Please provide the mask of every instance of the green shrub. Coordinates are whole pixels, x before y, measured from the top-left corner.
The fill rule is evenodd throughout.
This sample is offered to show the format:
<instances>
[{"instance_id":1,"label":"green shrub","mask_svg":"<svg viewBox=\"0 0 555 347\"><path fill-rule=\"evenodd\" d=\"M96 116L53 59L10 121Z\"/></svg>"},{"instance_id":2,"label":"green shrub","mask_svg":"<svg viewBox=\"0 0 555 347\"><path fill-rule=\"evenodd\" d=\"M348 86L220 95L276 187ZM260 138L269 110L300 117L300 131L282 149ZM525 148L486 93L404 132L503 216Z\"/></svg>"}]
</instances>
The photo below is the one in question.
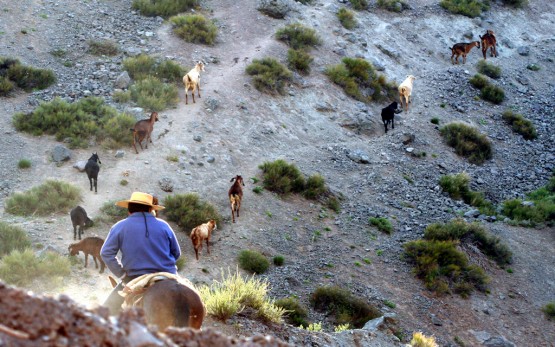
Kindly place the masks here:
<instances>
[{"instance_id":1,"label":"green shrub","mask_svg":"<svg viewBox=\"0 0 555 347\"><path fill-rule=\"evenodd\" d=\"M216 224L220 224L222 219L213 205L207 202L201 201L198 195L193 193L186 194L178 194L167 196L164 201L165 208L162 213L166 216L168 220L175 222L186 232L190 232L191 229L212 219L216 220Z\"/></svg>"},{"instance_id":2,"label":"green shrub","mask_svg":"<svg viewBox=\"0 0 555 347\"><path fill-rule=\"evenodd\" d=\"M482 89L488 85L489 85L489 81L488 80L484 75L480 74L475 74L470 80L469 82L475 87L479 89Z\"/></svg>"},{"instance_id":3,"label":"green shrub","mask_svg":"<svg viewBox=\"0 0 555 347\"><path fill-rule=\"evenodd\" d=\"M131 93L128 89L127 91L115 91L112 96L112 99L117 103L127 103L131 101Z\"/></svg>"},{"instance_id":4,"label":"green shrub","mask_svg":"<svg viewBox=\"0 0 555 347\"><path fill-rule=\"evenodd\" d=\"M357 22L355 18L354 12L349 10L345 8L340 8L337 14L337 16L339 20L343 27L349 30L353 29L357 26Z\"/></svg>"},{"instance_id":5,"label":"green shrub","mask_svg":"<svg viewBox=\"0 0 555 347\"><path fill-rule=\"evenodd\" d=\"M378 228L378 230L379 230L388 234L392 234L393 228L391 223L387 218L381 217L377 218L373 217L372 216L369 220L370 223Z\"/></svg>"},{"instance_id":6,"label":"green shrub","mask_svg":"<svg viewBox=\"0 0 555 347\"><path fill-rule=\"evenodd\" d=\"M37 136L44 134L55 135L56 141L64 141L68 139L70 147L75 148L88 146L89 139L93 138L97 142L110 141L115 145L131 144L132 135L129 129L133 127L135 119L129 115L118 114L117 110L105 104L102 98L89 97L70 104L57 97L53 101L41 103L33 112L28 114L20 113L14 114L13 123L16 129Z\"/></svg>"},{"instance_id":7,"label":"green shrub","mask_svg":"<svg viewBox=\"0 0 555 347\"><path fill-rule=\"evenodd\" d=\"M442 189L449 194L451 198L458 200L462 200L466 203L479 209L481 213L489 215L496 215L495 210L493 205L485 199L483 193L473 191L469 188L470 176L464 172L459 174L442 176L439 183Z\"/></svg>"},{"instance_id":8,"label":"green shrub","mask_svg":"<svg viewBox=\"0 0 555 347\"><path fill-rule=\"evenodd\" d=\"M446 125L439 130L441 134L448 145L454 148L457 154L468 158L469 162L476 164L481 164L492 157L492 145L485 135L481 134L477 129L462 123L454 122Z\"/></svg>"},{"instance_id":9,"label":"green shrub","mask_svg":"<svg viewBox=\"0 0 555 347\"><path fill-rule=\"evenodd\" d=\"M158 0L154 1L150 0L133 0L132 7L134 10L138 10L142 15L152 17L160 16L166 18L189 10L199 6L199 0Z\"/></svg>"},{"instance_id":10,"label":"green shrub","mask_svg":"<svg viewBox=\"0 0 555 347\"><path fill-rule=\"evenodd\" d=\"M289 164L284 160L280 159L273 162L266 162L258 166L263 172L263 184L265 189L281 194L287 194L291 192L303 192L305 185L305 181L304 177L297 167L293 164Z\"/></svg>"},{"instance_id":11,"label":"green shrub","mask_svg":"<svg viewBox=\"0 0 555 347\"><path fill-rule=\"evenodd\" d=\"M336 197L332 196L329 196L326 202L326 204L329 208L337 213L339 213L341 209L341 206L339 201Z\"/></svg>"},{"instance_id":12,"label":"green shrub","mask_svg":"<svg viewBox=\"0 0 555 347\"><path fill-rule=\"evenodd\" d=\"M396 98L398 93L396 83L387 81L383 75L377 74L372 64L361 58L349 58L347 57L342 59L342 64L330 66L326 68L325 73L332 82L341 86L348 95L362 102L378 101L390 98L391 99Z\"/></svg>"},{"instance_id":13,"label":"green shrub","mask_svg":"<svg viewBox=\"0 0 555 347\"><path fill-rule=\"evenodd\" d=\"M440 121L439 118L435 117L433 118L429 121L433 124L434 124L438 125Z\"/></svg>"},{"instance_id":14,"label":"green shrub","mask_svg":"<svg viewBox=\"0 0 555 347\"><path fill-rule=\"evenodd\" d=\"M273 261L274 265L278 266L282 266L284 263L285 257L281 255L276 255L278 256L274 256Z\"/></svg>"},{"instance_id":15,"label":"green shrub","mask_svg":"<svg viewBox=\"0 0 555 347\"><path fill-rule=\"evenodd\" d=\"M273 58L265 58L261 60L254 59L253 61L246 69L247 74L253 76L253 81L256 89L262 92L267 92L271 94L279 93L283 95L285 83L291 79L292 74L288 69Z\"/></svg>"},{"instance_id":16,"label":"green shrub","mask_svg":"<svg viewBox=\"0 0 555 347\"><path fill-rule=\"evenodd\" d=\"M493 85L489 85L485 87L481 90L481 92L480 97L485 100L492 102L496 104L500 104L505 98L505 95L503 89L497 86Z\"/></svg>"},{"instance_id":17,"label":"green shrub","mask_svg":"<svg viewBox=\"0 0 555 347\"><path fill-rule=\"evenodd\" d=\"M31 249L26 249L22 251L16 250L3 257L0 261L0 278L7 283L17 286L37 289L37 285L51 287L62 284L62 279L70 275L70 262L68 258L52 252L46 252L40 256L36 256Z\"/></svg>"},{"instance_id":18,"label":"green shrub","mask_svg":"<svg viewBox=\"0 0 555 347\"><path fill-rule=\"evenodd\" d=\"M502 115L503 120L505 120L508 124L512 126L513 131L522 135L524 139L529 140L535 139L537 137L537 133L535 128L533 124L530 120L526 119L520 114L515 113L511 110L506 110Z\"/></svg>"},{"instance_id":19,"label":"green shrub","mask_svg":"<svg viewBox=\"0 0 555 347\"><path fill-rule=\"evenodd\" d=\"M527 198L528 202L524 202L520 199L515 199L504 201L502 209L502 213L512 219L518 222L522 222L527 221L530 226L546 223L551 226L555 220L555 176L552 176L547 185L527 194Z\"/></svg>"},{"instance_id":20,"label":"green shrub","mask_svg":"<svg viewBox=\"0 0 555 347\"><path fill-rule=\"evenodd\" d=\"M335 286L317 287L311 296L310 301L315 309L326 311L334 316L335 320L335 324L343 324L348 323L356 328L362 328L367 321L382 316L381 312L367 303L363 299L353 296L348 290Z\"/></svg>"},{"instance_id":21,"label":"green shrub","mask_svg":"<svg viewBox=\"0 0 555 347\"><path fill-rule=\"evenodd\" d=\"M117 43L111 40L89 40L88 44L89 46L89 53L99 56L105 55L106 56L113 56L119 54L119 49Z\"/></svg>"},{"instance_id":22,"label":"green shrub","mask_svg":"<svg viewBox=\"0 0 555 347\"><path fill-rule=\"evenodd\" d=\"M368 8L368 4L367 0L349 0L354 9L360 11L360 10L364 10Z\"/></svg>"},{"instance_id":23,"label":"green shrub","mask_svg":"<svg viewBox=\"0 0 555 347\"><path fill-rule=\"evenodd\" d=\"M6 77L4 76L0 76L0 96L6 96L14 89L15 85L15 84Z\"/></svg>"},{"instance_id":24,"label":"green shrub","mask_svg":"<svg viewBox=\"0 0 555 347\"><path fill-rule=\"evenodd\" d=\"M497 79L502 76L501 75L501 68L492 64L489 63L484 60L478 60L480 61L476 64L476 68L478 72L482 74L492 78Z\"/></svg>"},{"instance_id":25,"label":"green shrub","mask_svg":"<svg viewBox=\"0 0 555 347\"><path fill-rule=\"evenodd\" d=\"M287 58L288 60L288 67L293 70L295 70L302 74L307 75L310 73L310 65L313 61L313 59L307 51L301 50L289 49Z\"/></svg>"},{"instance_id":26,"label":"green shrub","mask_svg":"<svg viewBox=\"0 0 555 347\"><path fill-rule=\"evenodd\" d=\"M103 222L107 224L111 225L121 220L126 218L128 215L128 210L115 205L116 200L110 201L103 204L100 209L101 215L95 218L95 222Z\"/></svg>"},{"instance_id":27,"label":"green shrub","mask_svg":"<svg viewBox=\"0 0 555 347\"><path fill-rule=\"evenodd\" d=\"M294 23L286 26L286 27L279 29L276 33L276 39L283 41L287 44L292 48L296 50L302 49L306 49L310 47L315 47L321 44L321 40L317 35L315 30L307 27L299 23Z\"/></svg>"},{"instance_id":28,"label":"green shrub","mask_svg":"<svg viewBox=\"0 0 555 347\"><path fill-rule=\"evenodd\" d=\"M24 89L26 91L31 91L35 89L44 89L56 82L56 78L54 72L48 69L39 69L27 66L17 63L18 64L11 65L7 71L7 78L16 84L20 88Z\"/></svg>"},{"instance_id":29,"label":"green shrub","mask_svg":"<svg viewBox=\"0 0 555 347\"><path fill-rule=\"evenodd\" d=\"M145 54L141 54L135 57L130 57L123 60L123 66L124 70L128 72L129 76L134 80L138 81L150 76L154 75L156 68L157 63L155 58L151 56Z\"/></svg>"},{"instance_id":30,"label":"green shrub","mask_svg":"<svg viewBox=\"0 0 555 347\"><path fill-rule=\"evenodd\" d=\"M177 258L176 264L177 270L180 271L185 268L186 260L184 256L181 256L178 260Z\"/></svg>"},{"instance_id":31,"label":"green shrub","mask_svg":"<svg viewBox=\"0 0 555 347\"><path fill-rule=\"evenodd\" d=\"M154 77L147 77L139 81L132 85L130 89L131 93L131 97L138 106L151 111L161 111L177 104L179 100L178 97L178 90L175 85L167 84Z\"/></svg>"},{"instance_id":32,"label":"green shrub","mask_svg":"<svg viewBox=\"0 0 555 347\"><path fill-rule=\"evenodd\" d=\"M402 12L402 11L410 8L406 2L401 0L378 0L377 3L378 7L384 8L388 10L388 11L397 12Z\"/></svg>"},{"instance_id":33,"label":"green shrub","mask_svg":"<svg viewBox=\"0 0 555 347\"><path fill-rule=\"evenodd\" d=\"M186 72L184 68L177 63L172 60L163 60L157 64L154 71L155 77L165 82L182 83L183 77Z\"/></svg>"},{"instance_id":34,"label":"green shrub","mask_svg":"<svg viewBox=\"0 0 555 347\"><path fill-rule=\"evenodd\" d=\"M213 21L206 19L202 14L191 14L189 15L180 15L169 18L172 24L174 33L187 42L213 45L217 35L217 28Z\"/></svg>"},{"instance_id":35,"label":"green shrub","mask_svg":"<svg viewBox=\"0 0 555 347\"><path fill-rule=\"evenodd\" d=\"M301 326L299 325L307 326L310 324L307 320L308 314L307 308L300 303L297 298L291 297L276 300L275 305L282 308L286 310L285 317L287 321L291 324L295 326Z\"/></svg>"},{"instance_id":36,"label":"green shrub","mask_svg":"<svg viewBox=\"0 0 555 347\"><path fill-rule=\"evenodd\" d=\"M554 301L545 305L542 309L546 316L549 320L555 320L555 301Z\"/></svg>"},{"instance_id":37,"label":"green shrub","mask_svg":"<svg viewBox=\"0 0 555 347\"><path fill-rule=\"evenodd\" d=\"M11 225L0 220L0 258L14 250L22 251L32 245L25 231L19 227Z\"/></svg>"},{"instance_id":38,"label":"green shrub","mask_svg":"<svg viewBox=\"0 0 555 347\"><path fill-rule=\"evenodd\" d=\"M513 6L518 8L523 7L528 4L528 0L503 0L503 3Z\"/></svg>"},{"instance_id":39,"label":"green shrub","mask_svg":"<svg viewBox=\"0 0 555 347\"><path fill-rule=\"evenodd\" d=\"M31 167L32 164L30 160L26 159L20 159L18 163L18 168L22 169L26 169Z\"/></svg>"},{"instance_id":40,"label":"green shrub","mask_svg":"<svg viewBox=\"0 0 555 347\"><path fill-rule=\"evenodd\" d=\"M260 274L266 272L269 266L269 262L266 257L257 251L249 250L244 250L239 253L238 259L239 267L244 270L249 271L253 273Z\"/></svg>"},{"instance_id":41,"label":"green shrub","mask_svg":"<svg viewBox=\"0 0 555 347\"><path fill-rule=\"evenodd\" d=\"M257 194L261 194L263 190L264 189L260 186L255 186L257 187L253 188L253 192Z\"/></svg>"},{"instance_id":42,"label":"green shrub","mask_svg":"<svg viewBox=\"0 0 555 347\"><path fill-rule=\"evenodd\" d=\"M42 216L48 215L54 213L67 212L72 208L76 206L81 199L80 189L71 184L60 181L48 180L40 186L36 186L23 193L15 193L5 200L5 211L11 214L25 216L35 215Z\"/></svg>"},{"instance_id":43,"label":"green shrub","mask_svg":"<svg viewBox=\"0 0 555 347\"><path fill-rule=\"evenodd\" d=\"M538 71L542 68L539 65L535 64L529 64L528 66L527 64L527 69L531 70L532 71Z\"/></svg>"},{"instance_id":44,"label":"green shrub","mask_svg":"<svg viewBox=\"0 0 555 347\"><path fill-rule=\"evenodd\" d=\"M316 174L311 176L307 179L304 187L303 194L305 198L314 200L325 194L328 191L325 185L325 180L320 174Z\"/></svg>"},{"instance_id":45,"label":"green shrub","mask_svg":"<svg viewBox=\"0 0 555 347\"><path fill-rule=\"evenodd\" d=\"M465 16L473 18L478 16L482 13L480 12L489 10L489 1L487 0L481 1L483 0L441 0L440 5L448 11L455 14L461 14Z\"/></svg>"}]
</instances>

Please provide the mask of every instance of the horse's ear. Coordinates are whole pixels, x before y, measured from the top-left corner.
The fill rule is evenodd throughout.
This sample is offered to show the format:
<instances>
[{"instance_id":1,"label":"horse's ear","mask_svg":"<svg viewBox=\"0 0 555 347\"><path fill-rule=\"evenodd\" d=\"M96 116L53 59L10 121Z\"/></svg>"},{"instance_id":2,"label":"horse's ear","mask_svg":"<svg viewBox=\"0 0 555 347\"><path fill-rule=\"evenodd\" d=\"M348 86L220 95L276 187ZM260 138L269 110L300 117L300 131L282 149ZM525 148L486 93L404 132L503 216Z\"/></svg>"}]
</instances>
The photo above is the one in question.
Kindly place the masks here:
<instances>
[{"instance_id":1,"label":"horse's ear","mask_svg":"<svg viewBox=\"0 0 555 347\"><path fill-rule=\"evenodd\" d=\"M236 177L234 177L229 181L232 182L234 181Z\"/></svg>"}]
</instances>

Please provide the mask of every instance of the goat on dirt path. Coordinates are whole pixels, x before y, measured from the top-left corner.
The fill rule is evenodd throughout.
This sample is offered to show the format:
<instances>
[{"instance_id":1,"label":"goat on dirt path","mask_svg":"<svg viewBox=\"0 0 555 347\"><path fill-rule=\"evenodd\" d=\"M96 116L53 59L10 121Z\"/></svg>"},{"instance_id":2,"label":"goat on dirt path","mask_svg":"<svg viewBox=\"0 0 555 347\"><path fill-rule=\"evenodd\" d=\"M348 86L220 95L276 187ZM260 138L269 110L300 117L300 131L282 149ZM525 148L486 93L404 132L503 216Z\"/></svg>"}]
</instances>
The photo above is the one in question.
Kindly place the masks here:
<instances>
[{"instance_id":1,"label":"goat on dirt path","mask_svg":"<svg viewBox=\"0 0 555 347\"><path fill-rule=\"evenodd\" d=\"M229 188L228 194L231 207L232 221L235 224L235 212L238 218L239 216L239 212L241 205L242 198L243 194L241 186L245 186L242 176L238 175L232 178L230 182L235 181L233 185Z\"/></svg>"},{"instance_id":2,"label":"goat on dirt path","mask_svg":"<svg viewBox=\"0 0 555 347\"><path fill-rule=\"evenodd\" d=\"M68 252L69 250L71 256L75 256L78 255L79 251L83 252L85 256L85 269L88 265L88 254L93 258L95 264L95 268L98 269L98 265L97 260L98 259L101 265L99 273L103 273L105 268L105 264L100 255L100 251L104 242L104 240L98 237L88 237L76 243L72 244L68 247Z\"/></svg>"},{"instance_id":3,"label":"goat on dirt path","mask_svg":"<svg viewBox=\"0 0 555 347\"><path fill-rule=\"evenodd\" d=\"M394 117L395 113L399 113L402 111L398 109L398 103L395 101L388 106L382 109L381 114L382 120L384 124L385 130L386 135L387 133L388 129L388 125L390 122L393 130L394 128Z\"/></svg>"},{"instance_id":4,"label":"goat on dirt path","mask_svg":"<svg viewBox=\"0 0 555 347\"><path fill-rule=\"evenodd\" d=\"M157 112L152 112L150 118L141 120L136 122L133 129L130 130L133 131L133 145L137 154L139 154L135 144L139 143L141 149L143 150L142 143L146 138L146 143L145 148L148 148L148 142L153 143L151 138L152 130L153 132L154 123L159 120Z\"/></svg>"},{"instance_id":5,"label":"goat on dirt path","mask_svg":"<svg viewBox=\"0 0 555 347\"><path fill-rule=\"evenodd\" d=\"M95 193L97 193L97 184L98 174L100 169L99 164L101 164L99 157L96 152L92 154L92 155L88 160L88 161L85 166L85 170L87 174L90 184L90 189L92 192L93 184L93 179L94 181L94 185Z\"/></svg>"},{"instance_id":6,"label":"goat on dirt path","mask_svg":"<svg viewBox=\"0 0 555 347\"><path fill-rule=\"evenodd\" d=\"M80 206L77 206L70 211L70 217L73 225L74 235L74 241L77 237L77 229L78 231L78 237L80 241L82 236L84 227L90 227L93 225L93 221L88 217L86 212L84 208Z\"/></svg>"},{"instance_id":7,"label":"goat on dirt path","mask_svg":"<svg viewBox=\"0 0 555 347\"><path fill-rule=\"evenodd\" d=\"M185 86L185 90L186 104L188 104L188 91L191 90L192 92L193 103L195 103L195 98L194 93L196 89L197 91L199 99L201 97L200 92L200 72L205 71L203 61L198 61L194 68L189 71L183 78L183 82Z\"/></svg>"},{"instance_id":8,"label":"goat on dirt path","mask_svg":"<svg viewBox=\"0 0 555 347\"><path fill-rule=\"evenodd\" d=\"M195 252L197 261L199 258L199 253L202 249L202 241L206 239L207 253L210 254L209 243L212 231L216 229L217 225L215 220L211 220L206 223L200 225L192 229L190 236Z\"/></svg>"},{"instance_id":9,"label":"goat on dirt path","mask_svg":"<svg viewBox=\"0 0 555 347\"><path fill-rule=\"evenodd\" d=\"M401 107L403 107L403 97L405 101L405 103L404 107L406 112L408 112L408 104L411 103L411 97L413 86L414 81L416 78L412 75L408 75L406 79L400 84L398 88L400 99Z\"/></svg>"}]
</instances>

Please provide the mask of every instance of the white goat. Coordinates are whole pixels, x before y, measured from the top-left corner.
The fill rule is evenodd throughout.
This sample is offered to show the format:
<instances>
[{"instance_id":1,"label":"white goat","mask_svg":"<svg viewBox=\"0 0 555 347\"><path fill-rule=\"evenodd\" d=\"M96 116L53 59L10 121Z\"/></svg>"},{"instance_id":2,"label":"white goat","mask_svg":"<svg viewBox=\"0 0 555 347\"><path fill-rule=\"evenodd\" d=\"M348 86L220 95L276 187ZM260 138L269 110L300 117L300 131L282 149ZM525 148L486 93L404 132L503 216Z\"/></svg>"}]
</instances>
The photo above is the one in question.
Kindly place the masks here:
<instances>
[{"instance_id":1,"label":"white goat","mask_svg":"<svg viewBox=\"0 0 555 347\"><path fill-rule=\"evenodd\" d=\"M413 75L408 75L406 79L398 87L400 98L401 107L403 107L403 97L405 100L405 104L404 108L408 113L408 105L411 101L411 96L413 85L415 78Z\"/></svg>"},{"instance_id":2,"label":"white goat","mask_svg":"<svg viewBox=\"0 0 555 347\"><path fill-rule=\"evenodd\" d=\"M188 91L191 90L192 92L193 103L195 103L194 93L196 89L197 91L199 99L201 97L200 92L200 72L205 71L203 62L199 61L194 68L189 71L183 78L183 82L185 86L185 90L186 104L188 104Z\"/></svg>"}]
</instances>

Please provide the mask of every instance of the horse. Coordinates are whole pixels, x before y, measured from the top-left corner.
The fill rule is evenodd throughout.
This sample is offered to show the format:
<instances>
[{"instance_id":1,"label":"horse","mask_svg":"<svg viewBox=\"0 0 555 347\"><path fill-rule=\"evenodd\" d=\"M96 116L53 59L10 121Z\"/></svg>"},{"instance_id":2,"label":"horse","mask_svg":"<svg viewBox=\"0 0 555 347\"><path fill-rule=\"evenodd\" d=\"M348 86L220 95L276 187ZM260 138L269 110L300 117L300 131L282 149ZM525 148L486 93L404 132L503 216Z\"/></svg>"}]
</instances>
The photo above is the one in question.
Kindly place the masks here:
<instances>
[{"instance_id":1,"label":"horse","mask_svg":"<svg viewBox=\"0 0 555 347\"><path fill-rule=\"evenodd\" d=\"M206 315L206 310L199 294L192 284L187 280L179 277L179 280L172 278L167 278L160 280L150 281L151 284L127 295L123 308L131 306L144 309L145 317L148 324L157 325L159 330L164 331L168 326L183 327L188 327L200 329L203 321ZM116 280L109 276L111 282L113 287L117 286Z\"/></svg>"}]
</instances>

